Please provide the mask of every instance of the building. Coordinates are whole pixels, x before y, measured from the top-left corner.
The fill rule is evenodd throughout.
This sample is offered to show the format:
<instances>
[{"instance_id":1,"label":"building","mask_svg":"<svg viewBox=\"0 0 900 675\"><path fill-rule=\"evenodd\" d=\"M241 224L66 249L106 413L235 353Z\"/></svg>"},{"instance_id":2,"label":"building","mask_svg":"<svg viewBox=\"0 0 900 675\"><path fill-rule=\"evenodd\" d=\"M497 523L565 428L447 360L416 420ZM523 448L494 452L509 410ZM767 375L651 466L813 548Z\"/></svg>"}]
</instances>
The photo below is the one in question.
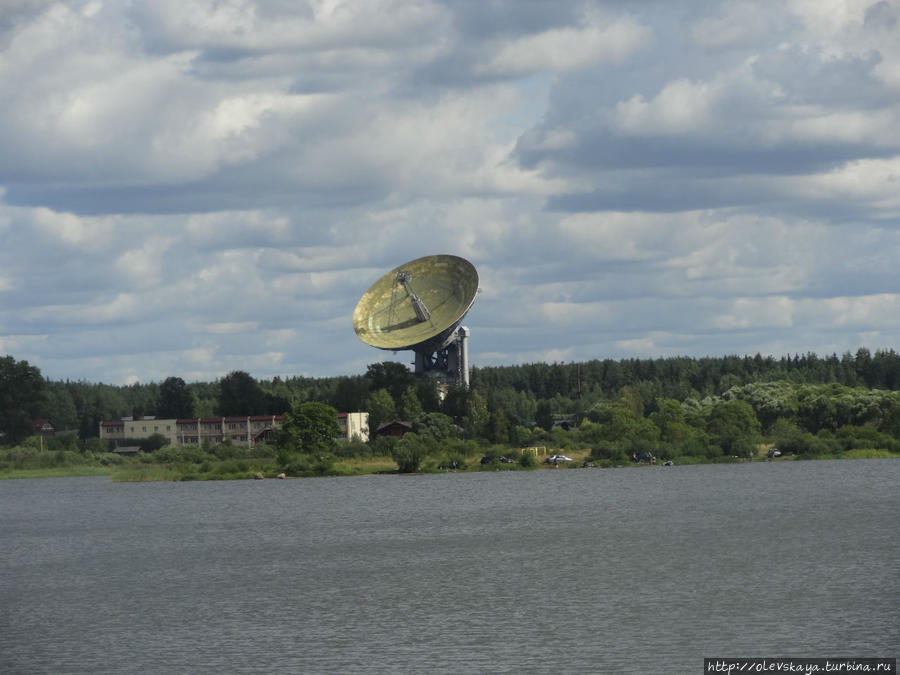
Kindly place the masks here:
<instances>
[{"instance_id":1,"label":"building","mask_svg":"<svg viewBox=\"0 0 900 675\"><path fill-rule=\"evenodd\" d=\"M353 413L338 413L338 423L341 429L341 439L347 440L356 439L366 443L369 439L369 427L368 423L369 413L365 412L357 412Z\"/></svg>"},{"instance_id":2,"label":"building","mask_svg":"<svg viewBox=\"0 0 900 675\"><path fill-rule=\"evenodd\" d=\"M284 415L251 416L168 419L158 419L154 417L128 417L113 421L101 421L99 431L101 440L119 443L129 439L143 439L158 434L166 438L168 444L172 447L214 445L229 442L233 445L248 447L261 443L273 442L284 421ZM364 441L368 441L368 413L339 413L338 422L341 429L341 438L349 440L355 436Z\"/></svg>"},{"instance_id":3,"label":"building","mask_svg":"<svg viewBox=\"0 0 900 675\"><path fill-rule=\"evenodd\" d=\"M401 420L391 420L380 425L375 432L377 436L402 436L412 431L413 429L413 425L411 421Z\"/></svg>"},{"instance_id":4,"label":"building","mask_svg":"<svg viewBox=\"0 0 900 675\"><path fill-rule=\"evenodd\" d=\"M100 440L120 442L126 439L142 439L158 434L166 438L168 444L175 447L189 445L217 444L229 442L235 445L251 447L255 444L271 440L284 421L284 415L167 419L160 419L153 417L128 417L113 421L101 421L100 426Z\"/></svg>"},{"instance_id":5,"label":"building","mask_svg":"<svg viewBox=\"0 0 900 675\"><path fill-rule=\"evenodd\" d=\"M43 418L33 421L33 434L41 436L53 436L56 432L55 426L48 419Z\"/></svg>"}]
</instances>

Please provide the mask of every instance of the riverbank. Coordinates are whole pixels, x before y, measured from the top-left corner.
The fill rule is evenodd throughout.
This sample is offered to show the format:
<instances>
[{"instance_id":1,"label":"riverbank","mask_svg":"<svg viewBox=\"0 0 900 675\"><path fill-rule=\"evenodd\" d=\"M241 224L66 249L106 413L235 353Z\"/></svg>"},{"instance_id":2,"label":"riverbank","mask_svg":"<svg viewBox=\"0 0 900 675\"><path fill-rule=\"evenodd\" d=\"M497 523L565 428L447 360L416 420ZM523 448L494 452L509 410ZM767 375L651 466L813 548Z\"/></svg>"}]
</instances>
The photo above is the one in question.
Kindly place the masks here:
<instances>
[{"instance_id":1,"label":"riverbank","mask_svg":"<svg viewBox=\"0 0 900 675\"><path fill-rule=\"evenodd\" d=\"M84 463L76 463L74 457L65 458L71 463L60 466L0 466L0 480L17 479L92 476L109 476L111 481L120 482L196 481L209 480L247 480L261 476L268 479L277 478L283 471L273 458L255 458L170 464L147 462L145 458L131 458L92 456ZM605 461L589 463L589 451L569 452L572 461L551 465L541 460L535 467L523 467L518 464L492 463L481 465L481 454L469 455L457 468L449 469L438 464L437 460L424 462L418 473L475 472L521 470L572 470L585 468L586 461L590 468L606 468L649 467L645 464ZM878 449L855 449L827 455L798 455L770 458L763 452L752 459L732 457L682 457L675 460L674 465L755 462L772 462L850 459L900 459L900 454ZM387 455L338 459L324 475L335 476L389 475L398 473L396 463Z\"/></svg>"}]
</instances>

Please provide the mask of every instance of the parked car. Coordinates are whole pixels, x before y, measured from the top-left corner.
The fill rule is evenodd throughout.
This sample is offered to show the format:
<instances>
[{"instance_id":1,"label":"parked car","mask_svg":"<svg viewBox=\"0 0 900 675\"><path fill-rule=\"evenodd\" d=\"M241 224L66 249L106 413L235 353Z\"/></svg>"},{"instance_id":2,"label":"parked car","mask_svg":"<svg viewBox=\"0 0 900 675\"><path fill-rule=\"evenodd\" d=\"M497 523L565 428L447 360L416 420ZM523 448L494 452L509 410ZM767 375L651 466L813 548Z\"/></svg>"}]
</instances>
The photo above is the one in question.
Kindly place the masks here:
<instances>
[{"instance_id":1,"label":"parked car","mask_svg":"<svg viewBox=\"0 0 900 675\"><path fill-rule=\"evenodd\" d=\"M499 456L484 455L481 460L481 465L486 465L496 461L500 463L509 464L515 464L516 460L503 455Z\"/></svg>"},{"instance_id":2,"label":"parked car","mask_svg":"<svg viewBox=\"0 0 900 675\"><path fill-rule=\"evenodd\" d=\"M564 455L560 454L554 454L547 458L546 462L552 464L562 462L570 462L574 460Z\"/></svg>"},{"instance_id":3,"label":"parked car","mask_svg":"<svg viewBox=\"0 0 900 675\"><path fill-rule=\"evenodd\" d=\"M778 448L777 448L772 447L767 453L767 457L769 458L773 458L778 457L782 454Z\"/></svg>"}]
</instances>

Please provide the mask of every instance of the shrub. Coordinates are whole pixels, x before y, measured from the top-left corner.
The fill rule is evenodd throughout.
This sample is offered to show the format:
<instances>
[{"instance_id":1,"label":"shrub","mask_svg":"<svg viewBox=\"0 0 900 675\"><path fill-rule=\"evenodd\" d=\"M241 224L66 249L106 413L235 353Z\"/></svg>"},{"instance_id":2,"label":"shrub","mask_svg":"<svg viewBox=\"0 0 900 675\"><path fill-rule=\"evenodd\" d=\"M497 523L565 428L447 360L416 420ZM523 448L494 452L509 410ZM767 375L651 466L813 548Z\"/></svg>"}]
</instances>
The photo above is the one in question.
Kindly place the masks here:
<instances>
[{"instance_id":1,"label":"shrub","mask_svg":"<svg viewBox=\"0 0 900 675\"><path fill-rule=\"evenodd\" d=\"M373 455L386 456L391 456L395 445L400 440L398 437L384 436L379 436L370 442Z\"/></svg>"},{"instance_id":2,"label":"shrub","mask_svg":"<svg viewBox=\"0 0 900 675\"><path fill-rule=\"evenodd\" d=\"M334 456L329 454L315 455L302 453L298 453L293 455L284 467L284 473L289 476L302 477L333 475L334 471Z\"/></svg>"},{"instance_id":3,"label":"shrub","mask_svg":"<svg viewBox=\"0 0 900 675\"><path fill-rule=\"evenodd\" d=\"M624 449L620 443L613 441L602 441L595 444L591 450L590 459L597 462L608 460L612 462L625 461L628 457Z\"/></svg>"},{"instance_id":4,"label":"shrub","mask_svg":"<svg viewBox=\"0 0 900 675\"><path fill-rule=\"evenodd\" d=\"M425 437L412 433L407 433L398 440L394 445L391 455L398 466L399 473L410 473L418 471L420 464L433 448L433 441Z\"/></svg>"},{"instance_id":5,"label":"shrub","mask_svg":"<svg viewBox=\"0 0 900 675\"><path fill-rule=\"evenodd\" d=\"M537 467L539 463L535 455L531 452L526 451L524 452L520 451L520 455L518 461L521 467L529 469Z\"/></svg>"},{"instance_id":6,"label":"shrub","mask_svg":"<svg viewBox=\"0 0 900 675\"><path fill-rule=\"evenodd\" d=\"M220 459L232 459L245 456L247 454L246 450L242 447L232 445L229 441L215 446L210 451L211 454Z\"/></svg>"},{"instance_id":7,"label":"shrub","mask_svg":"<svg viewBox=\"0 0 900 675\"><path fill-rule=\"evenodd\" d=\"M346 442L338 443L335 452L335 456L342 458L367 457L372 455L372 449L365 443L355 438Z\"/></svg>"}]
</instances>

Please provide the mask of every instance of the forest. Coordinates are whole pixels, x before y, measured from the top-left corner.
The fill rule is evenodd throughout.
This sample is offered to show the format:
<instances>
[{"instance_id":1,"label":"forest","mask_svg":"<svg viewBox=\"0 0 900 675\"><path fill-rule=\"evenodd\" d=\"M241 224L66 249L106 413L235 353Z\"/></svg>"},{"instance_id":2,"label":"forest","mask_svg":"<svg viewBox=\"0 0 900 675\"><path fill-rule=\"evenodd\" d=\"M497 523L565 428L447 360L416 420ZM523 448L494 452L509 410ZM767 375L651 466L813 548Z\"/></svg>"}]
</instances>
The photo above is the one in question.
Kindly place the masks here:
<instances>
[{"instance_id":1,"label":"forest","mask_svg":"<svg viewBox=\"0 0 900 675\"><path fill-rule=\"evenodd\" d=\"M784 453L831 454L864 448L898 451L900 440L900 355L890 349L873 352L861 347L855 354L763 356L683 357L473 367L470 388L440 391L435 381L417 379L405 364L390 361L371 364L363 375L313 378L299 376L257 380L244 371L234 371L217 381L187 383L175 375L160 383L125 385L45 380L38 369L8 355L0 361L0 444L14 445L32 433L32 419L49 418L69 450L98 449L99 422L128 416L197 417L286 413L303 403L317 402L341 411L368 411L372 430L393 419L412 420L421 438L446 441L447 437L478 443L481 448L540 446L589 449L592 461L620 462L636 455L708 458L746 456L764 440L777 444ZM372 438L367 451L390 453L385 441Z\"/></svg>"}]
</instances>

